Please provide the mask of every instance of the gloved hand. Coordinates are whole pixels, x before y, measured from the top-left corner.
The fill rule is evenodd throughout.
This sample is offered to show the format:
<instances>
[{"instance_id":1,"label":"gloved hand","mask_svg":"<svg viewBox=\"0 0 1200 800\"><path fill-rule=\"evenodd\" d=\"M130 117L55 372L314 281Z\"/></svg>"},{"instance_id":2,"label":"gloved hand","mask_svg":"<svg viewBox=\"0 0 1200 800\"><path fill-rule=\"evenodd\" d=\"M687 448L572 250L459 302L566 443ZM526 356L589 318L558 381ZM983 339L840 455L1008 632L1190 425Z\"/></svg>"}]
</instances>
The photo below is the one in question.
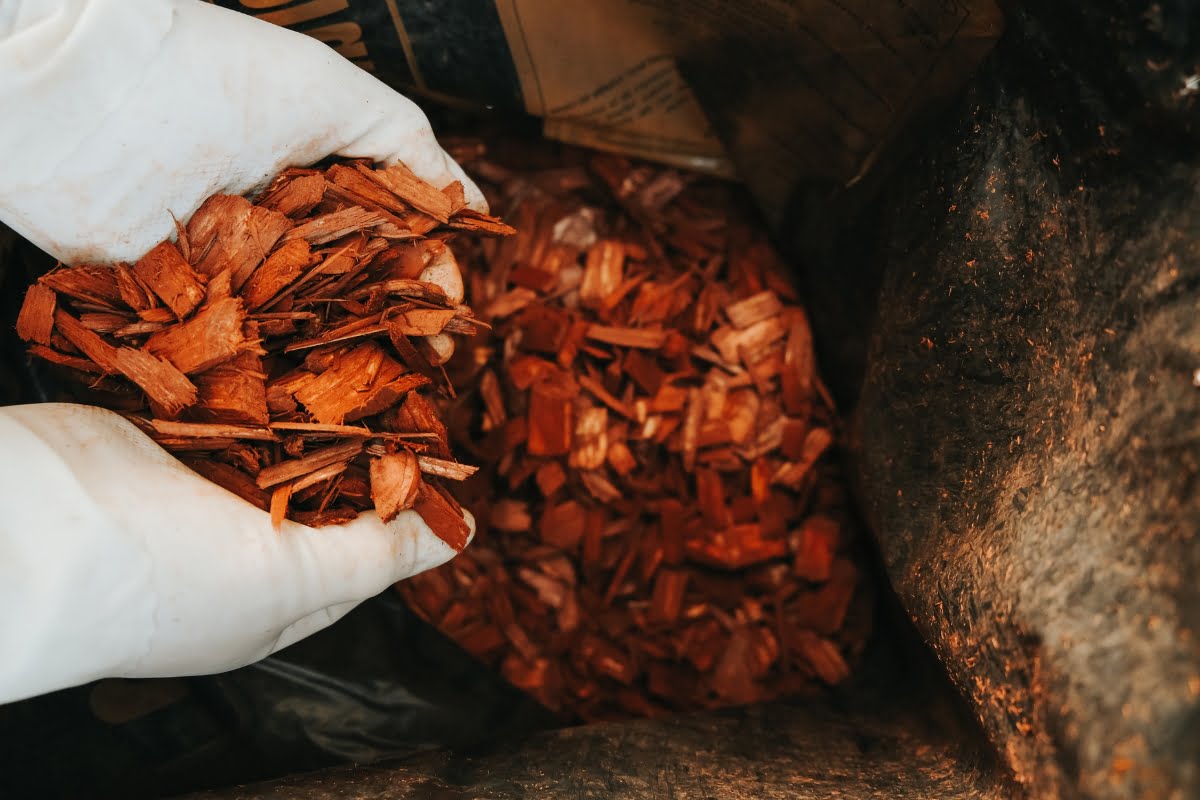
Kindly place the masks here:
<instances>
[{"instance_id":1,"label":"gloved hand","mask_svg":"<svg viewBox=\"0 0 1200 800\"><path fill-rule=\"evenodd\" d=\"M115 413L79 405L49 404L0 408L0 652L0 702L108 676L149 677L219 672L253 662L334 622L364 599L392 583L446 562L454 553L412 511L386 526L371 512L345 525L316 530L286 520L278 533L272 529L269 515L188 469Z\"/></svg>"},{"instance_id":2,"label":"gloved hand","mask_svg":"<svg viewBox=\"0 0 1200 800\"><path fill-rule=\"evenodd\" d=\"M214 192L245 193L261 186L285 167L309 164L332 154L404 162L413 172L438 188L460 179L473 209L487 211L481 192L437 143L425 115L412 103L314 39L196 0L0 0L0 151L5 157L0 179L0 217L15 230L66 264L136 259L174 232L171 214L184 221Z\"/></svg>"},{"instance_id":3,"label":"gloved hand","mask_svg":"<svg viewBox=\"0 0 1200 800\"><path fill-rule=\"evenodd\" d=\"M331 154L402 162L436 187L461 179L472 207L486 211L480 192L437 144L421 110L317 41L196 0L0 0L0 154L0 219L57 258L71 263L133 260L173 232L171 214L183 221L214 192L247 193L287 166L311 163ZM289 522L277 533L266 514L188 470L114 413L77 406L41 404L0 410L0 703L104 677L148 677L211 673L248 664L329 624L389 584L444 562L454 553L410 510L386 526L371 512L344 526L314 530ZM461 286L461 276L442 263L433 279Z\"/></svg>"}]
</instances>

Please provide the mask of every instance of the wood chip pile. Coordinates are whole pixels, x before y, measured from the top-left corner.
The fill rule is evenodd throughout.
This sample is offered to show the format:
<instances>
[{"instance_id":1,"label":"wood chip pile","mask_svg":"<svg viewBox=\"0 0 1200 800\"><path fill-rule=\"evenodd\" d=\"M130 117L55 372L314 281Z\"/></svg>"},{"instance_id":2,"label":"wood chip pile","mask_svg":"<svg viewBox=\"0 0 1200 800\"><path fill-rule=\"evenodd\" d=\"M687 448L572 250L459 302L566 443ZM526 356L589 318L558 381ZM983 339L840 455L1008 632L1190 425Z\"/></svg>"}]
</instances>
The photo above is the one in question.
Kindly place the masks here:
<instances>
[{"instance_id":1,"label":"wood chip pile","mask_svg":"<svg viewBox=\"0 0 1200 800\"><path fill-rule=\"evenodd\" d=\"M476 513L480 531L468 551L442 567L397 585L412 607L474 655L563 715L593 721L751 702L843 682L869 633L871 602L857 566L847 494L835 459L836 417L815 369L809 326L780 262L733 188L608 156L516 148L506 156L489 155L480 143L461 141L453 147L518 234L479 243L464 263L472 301L495 330L460 349L454 363L459 394L445 417L460 446L483 470L460 487L460 499Z\"/></svg>"},{"instance_id":2,"label":"wood chip pile","mask_svg":"<svg viewBox=\"0 0 1200 800\"><path fill-rule=\"evenodd\" d=\"M364 162L342 162L323 170L295 169L285 172L253 203L241 196L213 195L178 232L177 242L163 242L134 264L80 265L55 269L30 288L17 321L18 334L31 345L29 351L66 377L70 398L123 411L149 435L199 473L270 513L277 527L285 517L313 526L346 522L373 506L386 521L413 507L444 541L461 551L470 531L440 479L461 480L475 471L451 458L447 433L432 402L418 390L452 392L441 366L453 347L452 335L474 335L483 325L463 303L462 284L446 241L459 232L506 236L512 229L495 219L466 209L462 184L433 188L402 165L376 169Z\"/></svg>"}]
</instances>

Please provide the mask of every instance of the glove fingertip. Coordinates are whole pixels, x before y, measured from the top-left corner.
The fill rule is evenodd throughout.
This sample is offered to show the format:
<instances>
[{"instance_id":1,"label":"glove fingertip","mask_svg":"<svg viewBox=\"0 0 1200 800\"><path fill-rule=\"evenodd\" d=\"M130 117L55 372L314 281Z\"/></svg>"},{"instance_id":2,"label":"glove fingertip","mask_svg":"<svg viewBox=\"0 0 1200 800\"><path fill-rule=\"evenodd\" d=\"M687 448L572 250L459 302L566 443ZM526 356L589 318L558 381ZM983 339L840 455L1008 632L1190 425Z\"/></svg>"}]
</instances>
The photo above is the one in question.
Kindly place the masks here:
<instances>
[{"instance_id":1,"label":"glove fingertip","mask_svg":"<svg viewBox=\"0 0 1200 800\"><path fill-rule=\"evenodd\" d=\"M442 565L457 555L457 551L433 531L427 522L415 511L405 511L386 526L396 532L397 540L403 544L396 557L397 573L394 581L403 580ZM464 510L464 517L469 529L467 540L468 544L475 534L475 522L473 516Z\"/></svg>"},{"instance_id":2,"label":"glove fingertip","mask_svg":"<svg viewBox=\"0 0 1200 800\"><path fill-rule=\"evenodd\" d=\"M444 539L432 530L428 524L415 512L411 512L421 523L423 536L427 533L430 544L427 544L422 558L417 560L411 569L400 580L440 566L457 556L459 552ZM472 513L462 508L462 517L468 529L465 541L462 545L464 549L469 546L476 533L476 523Z\"/></svg>"},{"instance_id":3,"label":"glove fingertip","mask_svg":"<svg viewBox=\"0 0 1200 800\"><path fill-rule=\"evenodd\" d=\"M343 525L311 530L310 548L325 587L321 605L370 597L392 584L441 565L455 556L457 552L438 536L415 510L404 511L388 523L383 523L374 510L361 513L355 520ZM475 532L475 520L469 513L463 512L469 529L468 542Z\"/></svg>"}]
</instances>

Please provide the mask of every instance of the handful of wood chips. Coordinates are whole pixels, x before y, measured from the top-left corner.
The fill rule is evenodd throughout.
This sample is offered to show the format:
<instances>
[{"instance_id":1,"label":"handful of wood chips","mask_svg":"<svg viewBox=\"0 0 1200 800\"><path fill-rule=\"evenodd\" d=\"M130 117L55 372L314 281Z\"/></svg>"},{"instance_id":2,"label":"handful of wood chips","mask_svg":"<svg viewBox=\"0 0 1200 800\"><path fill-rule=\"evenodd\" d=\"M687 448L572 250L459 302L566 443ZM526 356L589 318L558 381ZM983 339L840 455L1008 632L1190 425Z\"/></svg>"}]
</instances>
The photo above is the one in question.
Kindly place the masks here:
<instances>
[{"instance_id":1,"label":"handful of wood chips","mask_svg":"<svg viewBox=\"0 0 1200 800\"><path fill-rule=\"evenodd\" d=\"M413 608L478 658L564 716L587 720L640 716L763 700L844 681L871 628L871 597L860 579L849 500L832 448L838 421L816 371L808 321L765 234L733 187L611 157L555 148L461 141L450 147L519 232L510 238L474 243L465 251L471 299L494 329L455 357L457 399L444 398L446 423L482 470L459 488L480 527L471 548L454 560L397 586Z\"/></svg>"},{"instance_id":2,"label":"handful of wood chips","mask_svg":"<svg viewBox=\"0 0 1200 800\"><path fill-rule=\"evenodd\" d=\"M381 168L351 160L324 169L289 169L253 202L239 196L213 195L178 230L177 242L164 241L133 265L78 265L54 269L30 288L17 321L18 334L67 381L69 398L119 410L196 471L271 514L277 527L285 517L313 526L342 523L373 506L385 522L411 507L449 546L462 551L470 532L459 507L438 480L462 480L475 470L452 460L447 433L434 406L419 390L453 391L442 369L449 336L475 334L483 325L462 302L461 283L446 242L459 232L506 236L514 231L497 220L466 208L461 183L438 189L423 182L402 164Z\"/></svg>"}]
</instances>

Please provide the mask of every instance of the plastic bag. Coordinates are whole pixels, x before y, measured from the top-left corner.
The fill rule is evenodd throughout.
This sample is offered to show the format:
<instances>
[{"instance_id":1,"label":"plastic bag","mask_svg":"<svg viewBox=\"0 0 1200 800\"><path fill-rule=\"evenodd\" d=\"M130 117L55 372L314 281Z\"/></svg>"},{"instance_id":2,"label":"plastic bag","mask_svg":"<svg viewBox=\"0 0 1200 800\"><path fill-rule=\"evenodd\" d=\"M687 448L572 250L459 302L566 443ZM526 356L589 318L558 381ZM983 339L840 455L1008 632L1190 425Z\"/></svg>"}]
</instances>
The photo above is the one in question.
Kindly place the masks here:
<instances>
[{"instance_id":1,"label":"plastic bag","mask_svg":"<svg viewBox=\"0 0 1200 800\"><path fill-rule=\"evenodd\" d=\"M555 725L555 718L411 614L390 591L364 604L337 624L260 663L222 675L145 681L106 681L0 707L0 740L5 741L5 769L0 772L0 797L78 798L164 797L201 788L228 785L348 763L368 763L448 747L464 754Z\"/></svg>"}]
</instances>

